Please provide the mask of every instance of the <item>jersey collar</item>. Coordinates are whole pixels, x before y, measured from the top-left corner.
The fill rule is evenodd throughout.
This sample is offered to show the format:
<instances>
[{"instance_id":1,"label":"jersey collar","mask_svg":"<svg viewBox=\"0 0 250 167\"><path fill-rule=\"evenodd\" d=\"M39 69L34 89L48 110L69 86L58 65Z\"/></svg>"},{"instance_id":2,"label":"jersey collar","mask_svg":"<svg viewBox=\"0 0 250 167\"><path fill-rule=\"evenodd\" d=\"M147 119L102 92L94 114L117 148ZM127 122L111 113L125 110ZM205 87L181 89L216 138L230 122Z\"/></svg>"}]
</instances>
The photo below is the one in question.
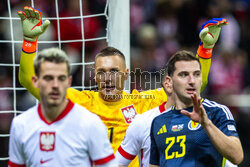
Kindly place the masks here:
<instances>
[{"instance_id":1,"label":"jersey collar","mask_svg":"<svg viewBox=\"0 0 250 167\"><path fill-rule=\"evenodd\" d=\"M64 110L60 113L56 119L51 122L49 122L47 121L42 113L41 106L41 105L39 102L38 108L38 112L40 119L46 123L46 124L51 125L53 123L62 119L70 112L74 105L74 103L72 101L68 100L68 103Z\"/></svg>"},{"instance_id":2,"label":"jersey collar","mask_svg":"<svg viewBox=\"0 0 250 167\"><path fill-rule=\"evenodd\" d=\"M175 110L175 106L174 104L171 108L171 110ZM204 100L204 98L201 98L201 104ZM193 107L192 105L191 107ZM189 107L188 106L188 108L189 108Z\"/></svg>"},{"instance_id":3,"label":"jersey collar","mask_svg":"<svg viewBox=\"0 0 250 167\"><path fill-rule=\"evenodd\" d=\"M165 102L159 106L160 113L164 112L166 110L165 107L166 102Z\"/></svg>"}]
</instances>

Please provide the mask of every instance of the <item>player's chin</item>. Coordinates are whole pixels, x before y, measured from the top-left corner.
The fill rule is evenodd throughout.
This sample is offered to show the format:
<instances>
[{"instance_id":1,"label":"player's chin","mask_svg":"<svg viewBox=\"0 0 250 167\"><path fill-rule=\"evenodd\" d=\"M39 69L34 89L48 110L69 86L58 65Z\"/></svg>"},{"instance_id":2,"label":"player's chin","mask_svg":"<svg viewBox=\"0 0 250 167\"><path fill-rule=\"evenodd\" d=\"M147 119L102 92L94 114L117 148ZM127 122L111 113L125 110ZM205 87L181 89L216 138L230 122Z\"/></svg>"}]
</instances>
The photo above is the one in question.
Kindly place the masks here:
<instances>
[{"instance_id":1,"label":"player's chin","mask_svg":"<svg viewBox=\"0 0 250 167\"><path fill-rule=\"evenodd\" d=\"M107 95L116 95L117 93L116 94L117 90L115 89L104 89L104 94Z\"/></svg>"},{"instance_id":2,"label":"player's chin","mask_svg":"<svg viewBox=\"0 0 250 167\"><path fill-rule=\"evenodd\" d=\"M193 93L187 93L185 97L188 99L191 99L193 95Z\"/></svg>"},{"instance_id":3,"label":"player's chin","mask_svg":"<svg viewBox=\"0 0 250 167\"><path fill-rule=\"evenodd\" d=\"M183 96L183 99L187 102L191 102L192 100L192 95L194 94L187 94Z\"/></svg>"},{"instance_id":4,"label":"player's chin","mask_svg":"<svg viewBox=\"0 0 250 167\"><path fill-rule=\"evenodd\" d=\"M49 99L47 104L52 107L55 107L60 105L61 103L62 105L63 100L60 98L56 98L58 99Z\"/></svg>"},{"instance_id":5,"label":"player's chin","mask_svg":"<svg viewBox=\"0 0 250 167\"><path fill-rule=\"evenodd\" d=\"M60 103L50 102L46 104L49 106L47 107L57 107L61 104Z\"/></svg>"}]
</instances>

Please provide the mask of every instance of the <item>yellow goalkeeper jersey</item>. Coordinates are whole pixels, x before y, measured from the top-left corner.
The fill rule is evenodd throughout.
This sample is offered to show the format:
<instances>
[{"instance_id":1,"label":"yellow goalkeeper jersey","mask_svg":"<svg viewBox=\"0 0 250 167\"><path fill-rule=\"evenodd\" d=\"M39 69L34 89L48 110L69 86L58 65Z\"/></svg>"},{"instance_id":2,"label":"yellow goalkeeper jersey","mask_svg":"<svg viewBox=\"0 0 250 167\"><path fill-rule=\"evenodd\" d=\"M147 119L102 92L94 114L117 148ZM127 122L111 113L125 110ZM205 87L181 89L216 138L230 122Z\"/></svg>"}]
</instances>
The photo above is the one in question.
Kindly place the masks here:
<instances>
[{"instance_id":1,"label":"yellow goalkeeper jersey","mask_svg":"<svg viewBox=\"0 0 250 167\"><path fill-rule=\"evenodd\" d=\"M91 91L79 91L70 87L67 91L67 98L74 102L83 106L100 117L103 122L107 128L110 141L115 154L125 135L128 126L136 114L140 114L148 110L158 106L167 100L167 96L163 89L164 88L152 90L140 92L136 91L138 90L133 90L131 94L124 92L121 97L122 99L116 102L109 102L105 101L99 97L99 92ZM131 167L139 167L139 162L137 157L128 165Z\"/></svg>"},{"instance_id":2,"label":"yellow goalkeeper jersey","mask_svg":"<svg viewBox=\"0 0 250 167\"><path fill-rule=\"evenodd\" d=\"M103 122L106 126L108 131L110 141L113 149L116 151L120 145L120 144L124 137L127 128L136 114L140 114L148 110L158 106L164 102L167 101L167 97L165 92L164 92L163 88L159 89L151 90L147 91L139 92L133 89L132 94L128 94L125 92L123 92L122 99L116 102L109 102L105 101L99 97L99 92L91 91L79 91L70 87L67 91L67 98L74 102L83 106L100 117Z\"/></svg>"}]
</instances>

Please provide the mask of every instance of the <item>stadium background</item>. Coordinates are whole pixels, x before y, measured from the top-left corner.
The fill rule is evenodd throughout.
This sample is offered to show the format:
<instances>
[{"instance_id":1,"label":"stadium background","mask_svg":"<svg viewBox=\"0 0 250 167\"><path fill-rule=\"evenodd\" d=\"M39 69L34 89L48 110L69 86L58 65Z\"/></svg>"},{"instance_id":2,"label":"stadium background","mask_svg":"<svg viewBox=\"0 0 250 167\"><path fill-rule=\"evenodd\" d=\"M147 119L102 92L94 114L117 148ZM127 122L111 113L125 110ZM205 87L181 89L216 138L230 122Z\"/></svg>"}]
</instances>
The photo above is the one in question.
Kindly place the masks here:
<instances>
[{"instance_id":1,"label":"stadium background","mask_svg":"<svg viewBox=\"0 0 250 167\"><path fill-rule=\"evenodd\" d=\"M203 94L203 96L229 106L237 123L237 127L243 147L245 158L240 167L250 167L250 128L250 95L250 16L250 0L130 0L130 7L131 71L133 71L133 76L131 73L131 89L135 88L141 90L153 89L160 86L160 74L154 72L160 70L171 55L176 51L182 49L187 49L196 52L199 42L198 33L202 23L214 17L223 17L228 19L229 25L223 28L219 41L214 49L211 69L209 77L209 82ZM0 68L0 88L5 87L16 87L21 89L16 92L16 110L24 110L37 102L26 90L22 89L18 81L18 75L12 73L14 67L18 73L18 66L11 67L2 65ZM40 40L52 41L60 39L65 40L82 39L80 20L76 19L60 21L60 37L58 37L58 26L56 21L52 21L51 25L47 32L41 36ZM14 115L13 113L6 113L1 111L13 110L13 91L8 89L0 89L0 130L0 134L8 134L10 123ZM106 32L106 17L88 18L84 21L85 38L94 38L98 36L105 36ZM93 66L91 63L83 70L78 65L73 66L73 86L77 86L82 84L82 71L84 71L85 77L84 84L87 89L95 89L93 77ZM79 0L58 0L58 10L60 17L64 17L79 16ZM82 0L83 15L89 15L103 12L106 4L106 0ZM71 60L76 63L82 60L82 42L61 43L60 45L69 55ZM96 53L102 48L106 46L105 40L100 40L96 41L90 41L85 43L85 62L92 62ZM52 17L56 15L55 5L55 1L51 0L44 0L42 1L34 0L35 4L44 14L45 17ZM4 42L0 42L0 64L5 64L12 63L12 43ZM10 40L10 20L0 19L0 41ZM17 17L16 11L22 10L25 5L31 5L29 0L10 0L12 17ZM8 137L0 136L0 157L8 157ZM9 17L8 6L8 0L1 0L0 7L0 17ZM21 41L22 37L21 30L21 22L14 19L17 30L13 32L16 39ZM15 52L15 62L19 63L19 56L21 49L21 43L16 43L14 48ZM39 49L55 46L59 44L45 43L39 44ZM7 166L7 161L0 161L0 166Z\"/></svg>"}]
</instances>

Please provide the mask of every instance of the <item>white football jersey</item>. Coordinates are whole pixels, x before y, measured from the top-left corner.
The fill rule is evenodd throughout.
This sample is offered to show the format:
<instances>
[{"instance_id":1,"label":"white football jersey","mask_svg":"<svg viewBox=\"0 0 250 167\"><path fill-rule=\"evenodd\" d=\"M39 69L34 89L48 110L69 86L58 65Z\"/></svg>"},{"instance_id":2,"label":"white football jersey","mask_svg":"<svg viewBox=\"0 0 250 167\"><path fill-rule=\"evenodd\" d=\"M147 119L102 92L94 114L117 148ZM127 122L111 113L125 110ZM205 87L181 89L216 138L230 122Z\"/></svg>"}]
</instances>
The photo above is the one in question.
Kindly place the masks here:
<instances>
[{"instance_id":1,"label":"white football jersey","mask_svg":"<svg viewBox=\"0 0 250 167\"><path fill-rule=\"evenodd\" d=\"M115 155L119 165L122 165L127 166L136 156L137 155L139 156L140 166L146 167L149 166L150 150L151 141L150 140L150 132L151 124L154 118L164 112L168 112L171 108L167 110L166 111L164 106L165 104L164 102L163 104L146 112L142 114L137 114L137 115L133 121L129 126L127 129L125 136L122 142Z\"/></svg>"},{"instance_id":2,"label":"white football jersey","mask_svg":"<svg viewBox=\"0 0 250 167\"><path fill-rule=\"evenodd\" d=\"M80 106L69 101L65 109L53 122L49 123L46 121L42 113L40 104L31 108L22 114L14 118L11 126L9 148L9 166L12 167L17 166L36 167L38 166L49 167L79 167L89 167L93 162L97 165L101 166L107 164L111 165L110 162L115 162L113 151L109 142L106 128L99 117Z\"/></svg>"}]
</instances>

